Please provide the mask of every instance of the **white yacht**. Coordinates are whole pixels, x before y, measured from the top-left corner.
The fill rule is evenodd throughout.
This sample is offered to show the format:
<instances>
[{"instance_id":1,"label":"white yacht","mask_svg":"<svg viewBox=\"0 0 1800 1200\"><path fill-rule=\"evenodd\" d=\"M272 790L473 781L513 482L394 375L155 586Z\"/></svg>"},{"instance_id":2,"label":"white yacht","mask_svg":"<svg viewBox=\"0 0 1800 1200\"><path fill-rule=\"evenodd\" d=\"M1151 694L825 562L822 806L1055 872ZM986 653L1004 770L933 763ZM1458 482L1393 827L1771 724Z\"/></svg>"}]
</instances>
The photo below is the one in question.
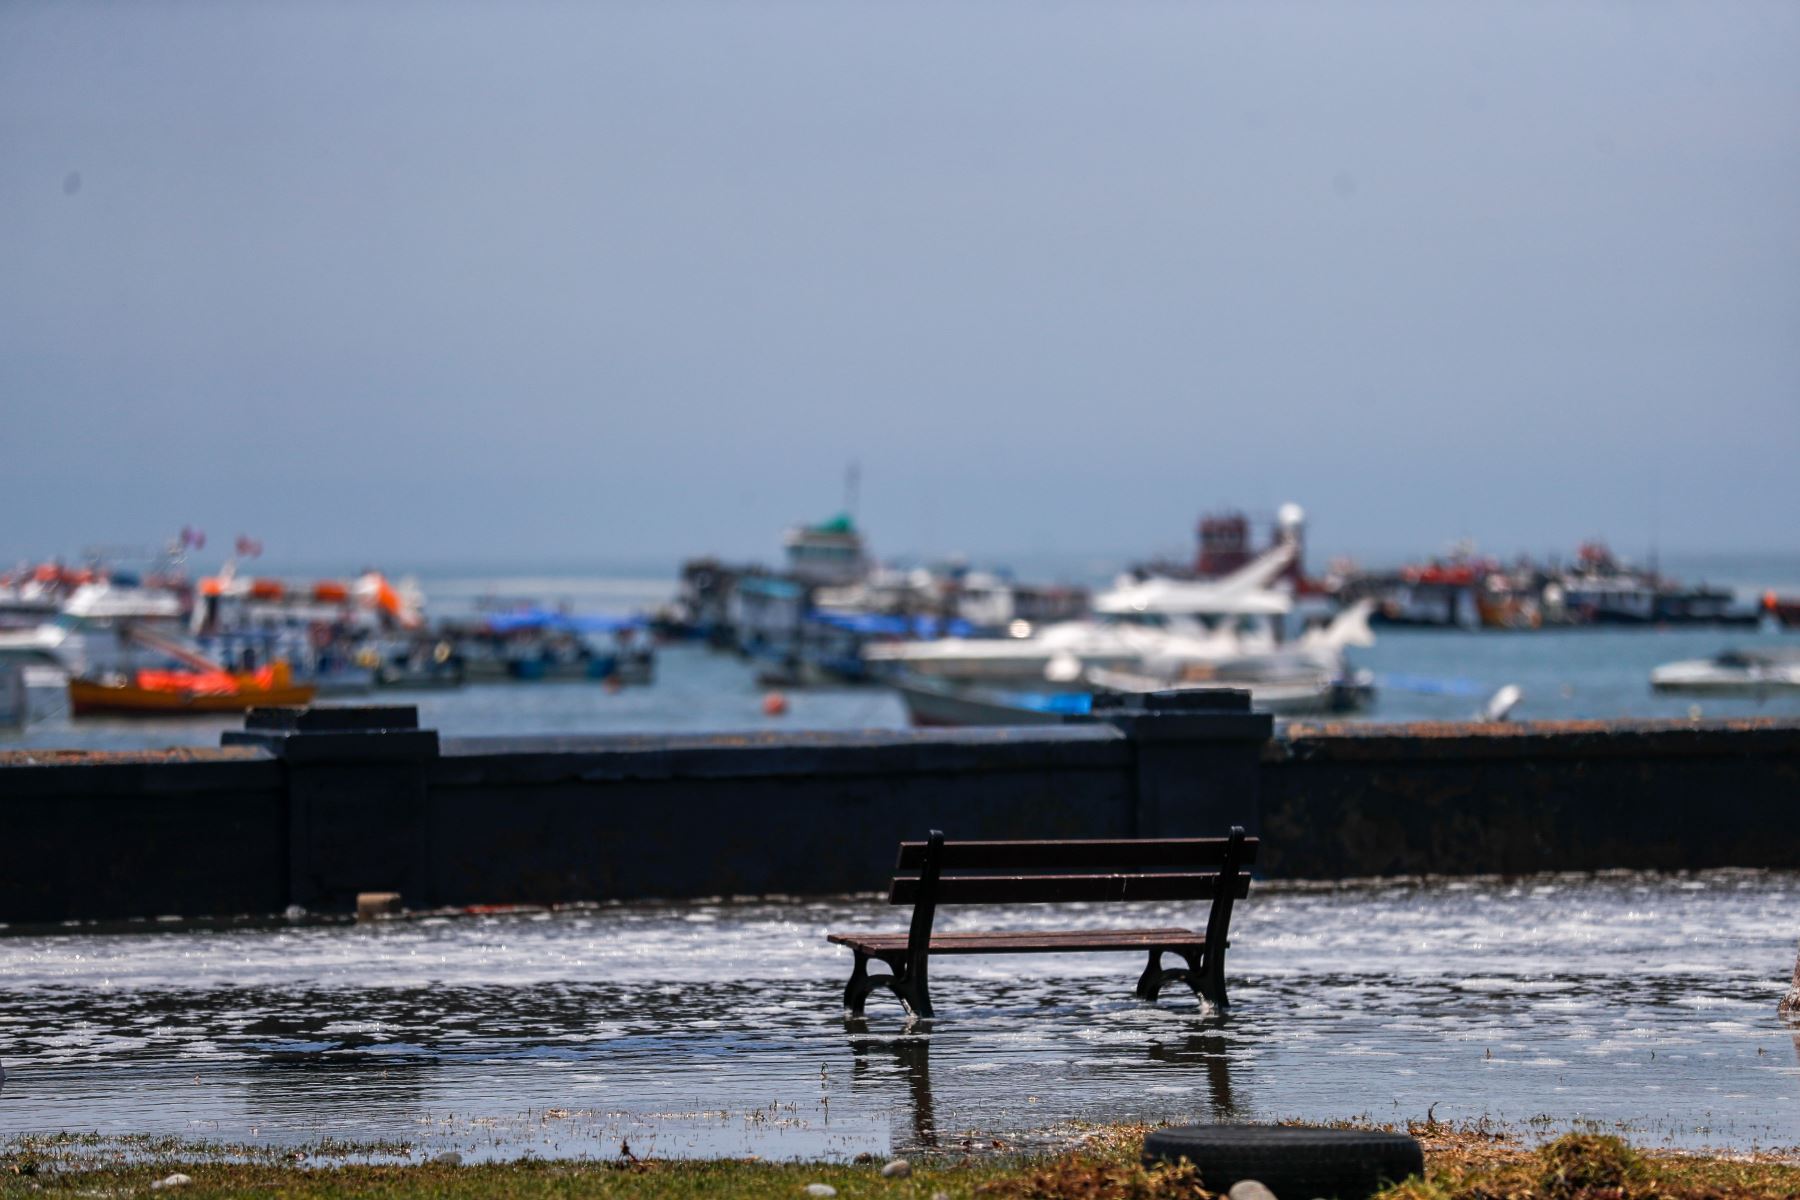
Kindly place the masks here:
<instances>
[{"instance_id":1,"label":"white yacht","mask_svg":"<svg viewBox=\"0 0 1800 1200\"><path fill-rule=\"evenodd\" d=\"M1053 683L1076 686L1089 670L1137 670L1149 664L1155 670L1177 662L1213 661L1274 653L1281 648L1278 622L1292 610L1292 598L1269 587L1295 554L1292 544L1279 545L1224 579L1202 582L1157 578L1127 581L1095 599L1093 617L1022 629L1019 637L959 637L866 646L863 657L870 663L931 678L990 683Z\"/></svg>"},{"instance_id":2,"label":"white yacht","mask_svg":"<svg viewBox=\"0 0 1800 1200\"><path fill-rule=\"evenodd\" d=\"M1748 650L1728 650L1712 658L1676 661L1655 668L1651 674L1652 688L1657 691L1727 695L1761 696L1776 692L1800 690L1800 646L1783 646Z\"/></svg>"}]
</instances>

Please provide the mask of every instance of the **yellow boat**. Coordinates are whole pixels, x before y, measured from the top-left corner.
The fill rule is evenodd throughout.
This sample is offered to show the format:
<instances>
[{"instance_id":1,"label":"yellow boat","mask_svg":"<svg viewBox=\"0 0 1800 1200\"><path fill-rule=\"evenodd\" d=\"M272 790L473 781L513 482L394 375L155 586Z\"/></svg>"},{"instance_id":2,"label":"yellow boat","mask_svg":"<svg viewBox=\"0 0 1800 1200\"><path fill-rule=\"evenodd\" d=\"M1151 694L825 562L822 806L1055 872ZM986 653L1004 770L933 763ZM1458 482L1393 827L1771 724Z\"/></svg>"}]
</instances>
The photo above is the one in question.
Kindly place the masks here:
<instances>
[{"instance_id":1,"label":"yellow boat","mask_svg":"<svg viewBox=\"0 0 1800 1200\"><path fill-rule=\"evenodd\" d=\"M293 684L288 663L278 662L255 672L197 671L138 671L131 679L101 680L75 677L67 684L72 715L166 715L240 713L258 706L297 706L309 704L317 693L314 685Z\"/></svg>"}]
</instances>

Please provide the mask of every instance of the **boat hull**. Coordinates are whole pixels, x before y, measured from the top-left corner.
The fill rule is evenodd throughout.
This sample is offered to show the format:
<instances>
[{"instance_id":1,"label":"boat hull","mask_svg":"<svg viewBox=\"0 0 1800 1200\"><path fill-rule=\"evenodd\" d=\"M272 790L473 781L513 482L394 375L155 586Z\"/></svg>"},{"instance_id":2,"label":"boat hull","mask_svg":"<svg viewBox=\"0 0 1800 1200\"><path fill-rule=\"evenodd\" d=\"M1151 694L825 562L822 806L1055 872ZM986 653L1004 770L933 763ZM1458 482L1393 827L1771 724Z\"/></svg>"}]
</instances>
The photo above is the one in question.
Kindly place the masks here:
<instances>
[{"instance_id":1,"label":"boat hull","mask_svg":"<svg viewBox=\"0 0 1800 1200\"><path fill-rule=\"evenodd\" d=\"M1062 724L1065 714L1010 704L996 696L972 689L947 687L921 681L895 684L907 708L911 724L917 727L955 727Z\"/></svg>"},{"instance_id":2,"label":"boat hull","mask_svg":"<svg viewBox=\"0 0 1800 1200\"><path fill-rule=\"evenodd\" d=\"M255 706L305 706L314 699L317 689L309 685L295 685L263 689L242 689L232 692L199 692L142 687L132 684L109 684L77 677L68 683L70 711L74 715L168 716L241 713Z\"/></svg>"},{"instance_id":3,"label":"boat hull","mask_svg":"<svg viewBox=\"0 0 1800 1200\"><path fill-rule=\"evenodd\" d=\"M1786 660L1755 661L1736 654L1712 660L1687 660L1662 665L1651 673L1651 685L1654 692L1698 695L1764 697L1775 694L1800 691L1800 656Z\"/></svg>"}]
</instances>

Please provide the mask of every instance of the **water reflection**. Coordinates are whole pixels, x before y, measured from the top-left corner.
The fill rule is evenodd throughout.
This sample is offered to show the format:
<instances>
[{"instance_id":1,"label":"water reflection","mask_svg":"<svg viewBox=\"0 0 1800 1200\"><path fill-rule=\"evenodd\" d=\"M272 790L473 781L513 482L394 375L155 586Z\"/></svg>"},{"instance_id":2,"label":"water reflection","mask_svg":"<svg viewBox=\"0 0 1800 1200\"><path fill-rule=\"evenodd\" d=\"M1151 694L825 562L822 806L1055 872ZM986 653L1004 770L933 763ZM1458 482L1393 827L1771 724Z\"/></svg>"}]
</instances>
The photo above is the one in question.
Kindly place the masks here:
<instances>
[{"instance_id":1,"label":"water reflection","mask_svg":"<svg viewBox=\"0 0 1800 1200\"><path fill-rule=\"evenodd\" d=\"M895 1139L895 1152L939 1149L939 1142L931 1091L929 1022L921 1022L894 1036L871 1036L866 1019L853 1017L844 1020L852 1056L852 1081L864 1084L881 1080L883 1073L873 1068L875 1061L891 1060L892 1068L904 1080L910 1118L910 1140Z\"/></svg>"},{"instance_id":2,"label":"water reflection","mask_svg":"<svg viewBox=\"0 0 1800 1200\"><path fill-rule=\"evenodd\" d=\"M1178 1041L1152 1040L1148 1048L1148 1057L1153 1062L1178 1064L1199 1065L1205 1072L1210 1105L1208 1115L1214 1121L1230 1121L1238 1119L1239 1114L1233 1100L1231 1060L1226 1040L1220 1033L1188 1035Z\"/></svg>"}]
</instances>

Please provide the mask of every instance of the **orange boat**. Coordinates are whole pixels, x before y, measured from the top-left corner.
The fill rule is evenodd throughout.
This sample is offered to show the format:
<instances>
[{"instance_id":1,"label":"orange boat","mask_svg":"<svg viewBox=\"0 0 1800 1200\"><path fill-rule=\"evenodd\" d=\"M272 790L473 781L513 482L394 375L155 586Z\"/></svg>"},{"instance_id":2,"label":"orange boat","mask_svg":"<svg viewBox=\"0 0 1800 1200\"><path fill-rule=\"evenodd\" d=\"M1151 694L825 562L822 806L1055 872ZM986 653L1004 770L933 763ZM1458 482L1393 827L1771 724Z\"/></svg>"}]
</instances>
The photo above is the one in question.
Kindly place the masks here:
<instances>
[{"instance_id":1,"label":"orange boat","mask_svg":"<svg viewBox=\"0 0 1800 1200\"><path fill-rule=\"evenodd\" d=\"M84 678L70 679L68 690L71 712L75 715L171 715L242 712L256 706L290 706L310 704L316 692L315 686L294 684L287 663L278 662L253 672L229 672L222 670L140 670L129 680L107 681Z\"/></svg>"}]
</instances>

